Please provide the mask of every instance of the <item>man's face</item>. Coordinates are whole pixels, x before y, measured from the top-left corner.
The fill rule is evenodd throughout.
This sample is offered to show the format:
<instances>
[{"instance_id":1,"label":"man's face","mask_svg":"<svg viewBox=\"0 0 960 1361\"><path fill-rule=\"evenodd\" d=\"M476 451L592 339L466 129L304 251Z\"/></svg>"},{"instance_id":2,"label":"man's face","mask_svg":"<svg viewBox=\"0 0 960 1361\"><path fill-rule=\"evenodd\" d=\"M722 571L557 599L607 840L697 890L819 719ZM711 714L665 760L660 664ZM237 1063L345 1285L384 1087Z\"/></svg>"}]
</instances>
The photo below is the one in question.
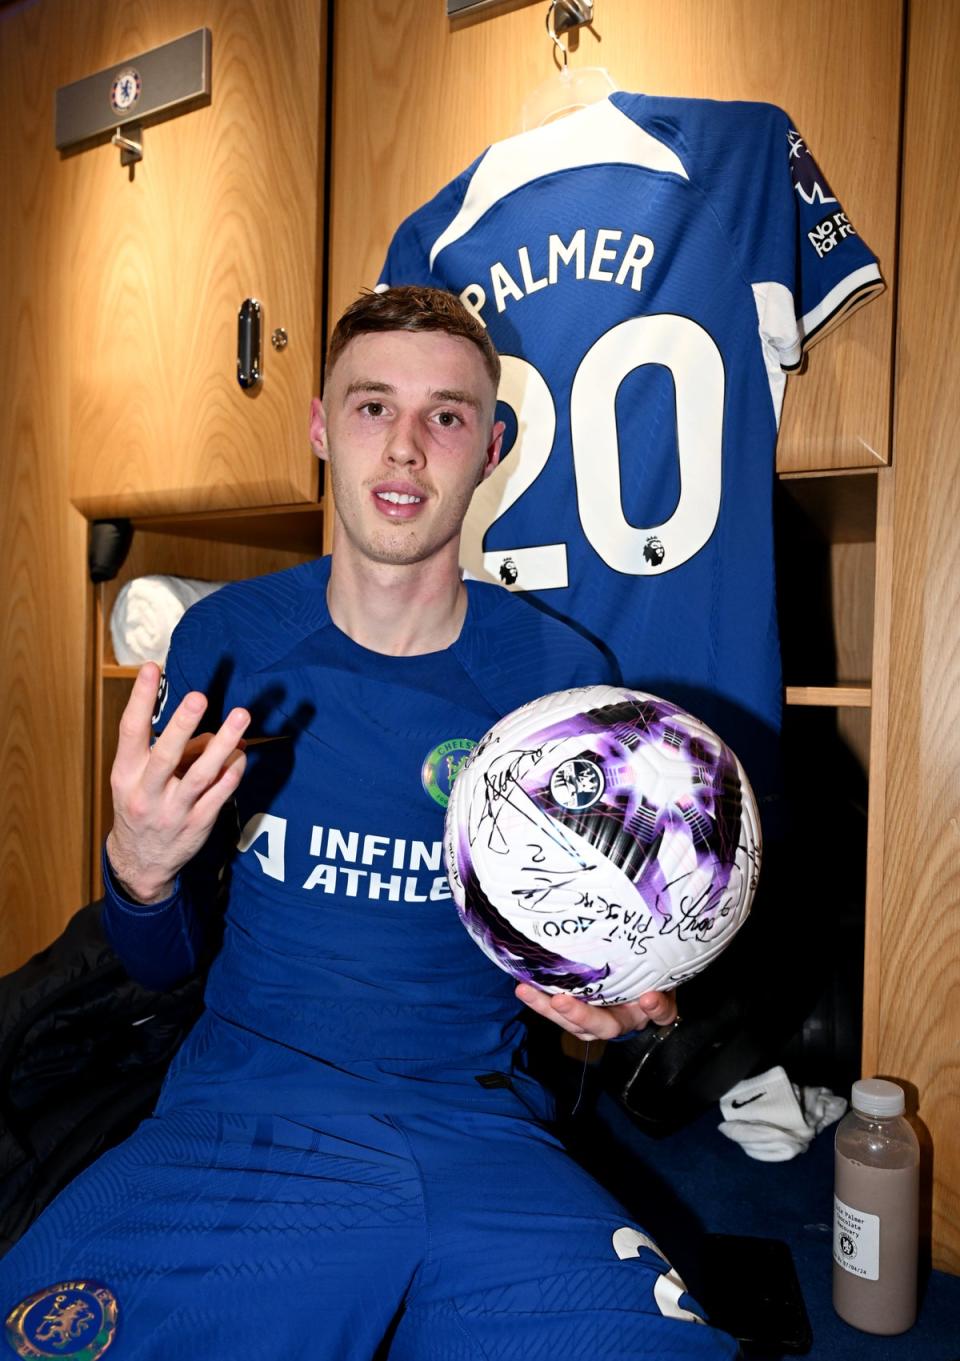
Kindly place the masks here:
<instances>
[{"instance_id":1,"label":"man's face","mask_svg":"<svg viewBox=\"0 0 960 1361\"><path fill-rule=\"evenodd\" d=\"M311 411L311 439L315 452L330 464L337 523L351 549L372 562L406 564L424 561L444 551L456 559L460 529L474 489L497 465L504 426L493 422L495 391L478 349L471 341L439 332L392 332L361 334L345 347L328 378L323 400L315 399Z\"/></svg>"}]
</instances>

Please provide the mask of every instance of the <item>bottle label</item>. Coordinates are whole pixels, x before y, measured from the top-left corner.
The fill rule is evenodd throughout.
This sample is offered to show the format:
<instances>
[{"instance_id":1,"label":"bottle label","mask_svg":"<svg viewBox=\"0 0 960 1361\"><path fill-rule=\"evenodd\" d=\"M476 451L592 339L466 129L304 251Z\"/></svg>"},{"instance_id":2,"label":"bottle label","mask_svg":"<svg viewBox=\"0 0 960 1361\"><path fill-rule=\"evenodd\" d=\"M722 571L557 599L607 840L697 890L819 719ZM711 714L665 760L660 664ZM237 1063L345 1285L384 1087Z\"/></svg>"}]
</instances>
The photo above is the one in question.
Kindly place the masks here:
<instances>
[{"instance_id":1,"label":"bottle label","mask_svg":"<svg viewBox=\"0 0 960 1361\"><path fill-rule=\"evenodd\" d=\"M849 1273L865 1279L877 1280L879 1275L880 1216L858 1210L846 1204L835 1195L834 1209L833 1259L836 1264Z\"/></svg>"}]
</instances>

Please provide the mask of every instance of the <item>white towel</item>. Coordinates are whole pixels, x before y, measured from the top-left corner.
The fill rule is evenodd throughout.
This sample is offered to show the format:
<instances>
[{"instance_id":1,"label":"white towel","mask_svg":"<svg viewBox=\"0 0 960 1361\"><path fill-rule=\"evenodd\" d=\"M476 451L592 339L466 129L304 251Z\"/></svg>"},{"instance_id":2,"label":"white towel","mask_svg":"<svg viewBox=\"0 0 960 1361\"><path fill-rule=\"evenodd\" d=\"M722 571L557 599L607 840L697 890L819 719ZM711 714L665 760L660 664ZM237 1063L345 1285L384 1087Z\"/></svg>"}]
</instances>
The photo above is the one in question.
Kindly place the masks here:
<instances>
[{"instance_id":1,"label":"white towel","mask_svg":"<svg viewBox=\"0 0 960 1361\"><path fill-rule=\"evenodd\" d=\"M845 1113L847 1102L824 1087L800 1087L791 1083L784 1069L779 1065L762 1074L742 1081L720 1098L720 1106L724 1120L718 1127L723 1134L741 1145L749 1156L762 1161L777 1161L790 1159L806 1149L814 1136Z\"/></svg>"},{"instance_id":2,"label":"white towel","mask_svg":"<svg viewBox=\"0 0 960 1361\"><path fill-rule=\"evenodd\" d=\"M167 575L146 575L127 582L119 592L110 617L110 630L117 662L124 665L138 665L146 661L164 662L173 630L189 606L227 584Z\"/></svg>"}]
</instances>

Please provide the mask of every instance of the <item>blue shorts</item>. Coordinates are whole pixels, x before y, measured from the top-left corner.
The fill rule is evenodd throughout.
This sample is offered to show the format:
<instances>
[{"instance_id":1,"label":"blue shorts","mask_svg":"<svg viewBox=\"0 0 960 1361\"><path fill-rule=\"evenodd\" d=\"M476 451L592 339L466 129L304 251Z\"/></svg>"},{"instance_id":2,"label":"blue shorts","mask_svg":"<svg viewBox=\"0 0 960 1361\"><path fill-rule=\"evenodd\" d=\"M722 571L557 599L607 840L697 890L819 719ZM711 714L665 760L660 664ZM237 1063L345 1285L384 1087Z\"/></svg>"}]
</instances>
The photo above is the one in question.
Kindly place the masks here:
<instances>
[{"instance_id":1,"label":"blue shorts","mask_svg":"<svg viewBox=\"0 0 960 1361\"><path fill-rule=\"evenodd\" d=\"M229 1115L181 1106L146 1121L128 1141L109 1152L68 1187L0 1263L0 1310L3 1318L34 1293L62 1283L99 1282L116 1305L116 1321L100 1328L109 1361L236 1361L241 1357L265 1361L370 1361L375 1356L397 1361L556 1361L556 1357L734 1358L735 1341L704 1324L675 1274L621 1207L576 1164L550 1134L530 1119L470 1110L419 1115L330 1117L322 1128L277 1117ZM83 1304L47 1350L20 1351L20 1355L99 1356L84 1332L103 1323ZM63 1291L27 1313L27 1330L49 1339L68 1305Z\"/></svg>"}]
</instances>

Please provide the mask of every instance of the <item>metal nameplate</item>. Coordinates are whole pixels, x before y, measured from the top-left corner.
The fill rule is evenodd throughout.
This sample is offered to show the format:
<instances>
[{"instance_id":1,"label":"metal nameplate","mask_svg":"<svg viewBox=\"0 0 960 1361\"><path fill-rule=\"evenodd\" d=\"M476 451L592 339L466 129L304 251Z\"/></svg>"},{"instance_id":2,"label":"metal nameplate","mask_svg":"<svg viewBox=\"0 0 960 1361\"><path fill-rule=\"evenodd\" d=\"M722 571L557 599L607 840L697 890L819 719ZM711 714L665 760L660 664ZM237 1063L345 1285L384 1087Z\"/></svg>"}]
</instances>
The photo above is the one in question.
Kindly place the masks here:
<instances>
[{"instance_id":1,"label":"metal nameplate","mask_svg":"<svg viewBox=\"0 0 960 1361\"><path fill-rule=\"evenodd\" d=\"M512 6L507 0L446 0L446 14L449 19L460 15L475 14L498 7L503 10L523 7L534 2L534 0L513 0Z\"/></svg>"},{"instance_id":2,"label":"metal nameplate","mask_svg":"<svg viewBox=\"0 0 960 1361\"><path fill-rule=\"evenodd\" d=\"M65 150L128 124L154 122L176 115L209 100L211 85L211 31L201 28L149 51L116 63L108 68L58 89L56 93L55 124L55 144L58 150Z\"/></svg>"}]
</instances>

